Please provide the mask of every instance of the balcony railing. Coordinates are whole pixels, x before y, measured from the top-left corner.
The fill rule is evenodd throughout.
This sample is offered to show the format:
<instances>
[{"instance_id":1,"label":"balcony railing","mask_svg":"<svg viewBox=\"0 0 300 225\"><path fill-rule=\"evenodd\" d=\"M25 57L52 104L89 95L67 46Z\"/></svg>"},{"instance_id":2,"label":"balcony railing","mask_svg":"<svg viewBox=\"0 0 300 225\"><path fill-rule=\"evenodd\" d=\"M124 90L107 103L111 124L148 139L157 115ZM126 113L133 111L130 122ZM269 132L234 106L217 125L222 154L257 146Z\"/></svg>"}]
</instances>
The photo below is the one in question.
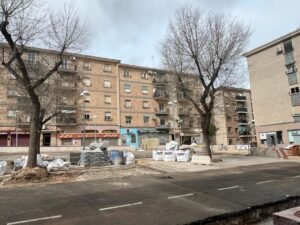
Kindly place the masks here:
<instances>
[{"instance_id":1,"label":"balcony railing","mask_svg":"<svg viewBox=\"0 0 300 225\"><path fill-rule=\"evenodd\" d=\"M239 131L239 136L252 136L251 132L247 131Z\"/></svg>"},{"instance_id":2,"label":"balcony railing","mask_svg":"<svg viewBox=\"0 0 300 225\"><path fill-rule=\"evenodd\" d=\"M246 96L238 96L238 94L235 98L236 101L246 101Z\"/></svg>"},{"instance_id":3,"label":"balcony railing","mask_svg":"<svg viewBox=\"0 0 300 225\"><path fill-rule=\"evenodd\" d=\"M156 108L155 109L155 114L158 115L168 115L168 111L164 109L163 110Z\"/></svg>"},{"instance_id":4,"label":"balcony railing","mask_svg":"<svg viewBox=\"0 0 300 225\"><path fill-rule=\"evenodd\" d=\"M57 117L56 122L57 125L76 125L77 123L77 122L76 118L72 117L68 117L61 116Z\"/></svg>"},{"instance_id":5,"label":"balcony railing","mask_svg":"<svg viewBox=\"0 0 300 225\"><path fill-rule=\"evenodd\" d=\"M70 90L74 90L78 87L77 86L76 82L62 82L58 85L59 89Z\"/></svg>"},{"instance_id":6,"label":"balcony railing","mask_svg":"<svg viewBox=\"0 0 300 225\"><path fill-rule=\"evenodd\" d=\"M291 73L287 74L288 80L289 85L297 84L298 83L297 79L297 75L296 72Z\"/></svg>"},{"instance_id":7,"label":"balcony railing","mask_svg":"<svg viewBox=\"0 0 300 225\"><path fill-rule=\"evenodd\" d=\"M179 116L185 116L189 115L190 111L186 109L179 109L178 112Z\"/></svg>"},{"instance_id":8,"label":"balcony railing","mask_svg":"<svg viewBox=\"0 0 300 225\"><path fill-rule=\"evenodd\" d=\"M243 107L238 107L240 108L236 108L236 112L239 113L247 113L247 108Z\"/></svg>"},{"instance_id":9,"label":"balcony railing","mask_svg":"<svg viewBox=\"0 0 300 225\"><path fill-rule=\"evenodd\" d=\"M154 93L153 97L155 98L153 99L160 100L167 100L169 97L170 96L166 93L161 92L159 93Z\"/></svg>"},{"instance_id":10,"label":"balcony railing","mask_svg":"<svg viewBox=\"0 0 300 225\"><path fill-rule=\"evenodd\" d=\"M285 56L285 64L287 65L291 64L295 62L293 52L288 52L290 53L286 53Z\"/></svg>"},{"instance_id":11,"label":"balcony railing","mask_svg":"<svg viewBox=\"0 0 300 225\"><path fill-rule=\"evenodd\" d=\"M156 126L156 129L161 130L166 130L170 128L169 124L160 125L160 124Z\"/></svg>"},{"instance_id":12,"label":"balcony railing","mask_svg":"<svg viewBox=\"0 0 300 225\"><path fill-rule=\"evenodd\" d=\"M239 118L238 123L243 124L248 124L248 120L244 119L240 119Z\"/></svg>"},{"instance_id":13,"label":"balcony railing","mask_svg":"<svg viewBox=\"0 0 300 225\"><path fill-rule=\"evenodd\" d=\"M77 73L77 66L75 65L70 64L66 65L62 65L58 68L58 72L61 72L63 74L72 74Z\"/></svg>"},{"instance_id":14,"label":"balcony railing","mask_svg":"<svg viewBox=\"0 0 300 225\"><path fill-rule=\"evenodd\" d=\"M167 84L167 80L164 76L163 78L154 78L152 82L153 82L154 85L161 86L166 86Z\"/></svg>"},{"instance_id":15,"label":"balcony railing","mask_svg":"<svg viewBox=\"0 0 300 225\"><path fill-rule=\"evenodd\" d=\"M300 104L300 93L293 93L292 95L291 93L291 98L292 106L299 106Z\"/></svg>"}]
</instances>

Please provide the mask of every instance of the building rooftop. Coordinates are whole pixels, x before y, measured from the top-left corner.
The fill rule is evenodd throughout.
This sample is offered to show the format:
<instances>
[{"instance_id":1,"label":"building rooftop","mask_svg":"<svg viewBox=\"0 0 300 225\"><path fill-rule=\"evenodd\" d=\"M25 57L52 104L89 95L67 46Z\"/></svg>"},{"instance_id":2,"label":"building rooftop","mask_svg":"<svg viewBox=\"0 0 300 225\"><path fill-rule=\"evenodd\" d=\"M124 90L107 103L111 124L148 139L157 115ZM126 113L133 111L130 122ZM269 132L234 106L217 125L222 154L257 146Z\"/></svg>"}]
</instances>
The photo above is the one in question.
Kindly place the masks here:
<instances>
[{"instance_id":1,"label":"building rooftop","mask_svg":"<svg viewBox=\"0 0 300 225\"><path fill-rule=\"evenodd\" d=\"M243 56L248 57L264 50L280 43L281 43L286 40L294 37L299 35L300 33L300 29L296 29L298 30L293 31L278 38L272 41L260 46L249 51L244 53Z\"/></svg>"}]
</instances>

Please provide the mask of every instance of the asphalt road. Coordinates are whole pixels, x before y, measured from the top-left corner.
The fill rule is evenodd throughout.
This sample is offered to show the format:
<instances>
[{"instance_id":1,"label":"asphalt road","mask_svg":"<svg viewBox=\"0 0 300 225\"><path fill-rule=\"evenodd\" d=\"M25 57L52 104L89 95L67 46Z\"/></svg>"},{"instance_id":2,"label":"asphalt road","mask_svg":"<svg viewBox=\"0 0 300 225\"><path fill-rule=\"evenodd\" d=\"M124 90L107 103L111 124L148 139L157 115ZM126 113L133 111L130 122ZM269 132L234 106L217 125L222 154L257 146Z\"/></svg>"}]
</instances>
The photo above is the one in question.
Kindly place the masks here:
<instances>
[{"instance_id":1,"label":"asphalt road","mask_svg":"<svg viewBox=\"0 0 300 225\"><path fill-rule=\"evenodd\" d=\"M114 224L119 225L126 224L130 225L139 224L183 224L211 216L239 210L252 206L283 199L287 196L298 196L300 192L300 163L284 162L228 169L186 173L176 173L153 176L135 177L55 184L0 189L0 224L31 224L79 225Z\"/></svg>"}]
</instances>

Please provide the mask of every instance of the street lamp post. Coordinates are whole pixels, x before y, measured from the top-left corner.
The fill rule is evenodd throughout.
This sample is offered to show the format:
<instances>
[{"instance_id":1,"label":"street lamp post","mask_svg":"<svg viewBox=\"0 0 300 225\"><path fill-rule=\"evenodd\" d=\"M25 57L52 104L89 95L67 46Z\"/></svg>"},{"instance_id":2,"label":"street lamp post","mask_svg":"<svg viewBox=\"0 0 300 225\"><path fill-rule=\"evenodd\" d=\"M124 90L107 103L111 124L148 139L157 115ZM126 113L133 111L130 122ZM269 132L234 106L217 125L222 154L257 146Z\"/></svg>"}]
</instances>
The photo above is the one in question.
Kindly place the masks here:
<instances>
[{"instance_id":1,"label":"street lamp post","mask_svg":"<svg viewBox=\"0 0 300 225\"><path fill-rule=\"evenodd\" d=\"M16 141L15 146L18 147L18 115L19 111L16 110L15 112L16 116Z\"/></svg>"},{"instance_id":2,"label":"street lamp post","mask_svg":"<svg viewBox=\"0 0 300 225\"><path fill-rule=\"evenodd\" d=\"M179 120L178 122L180 131L180 142L179 146L183 145L182 144L182 126L183 120Z\"/></svg>"},{"instance_id":3,"label":"street lamp post","mask_svg":"<svg viewBox=\"0 0 300 225\"><path fill-rule=\"evenodd\" d=\"M169 103L167 104L173 107L173 129L174 141L176 141L175 124L176 126L175 122L176 124L175 115L175 104L178 102L176 100L174 101L167 102Z\"/></svg>"},{"instance_id":4,"label":"street lamp post","mask_svg":"<svg viewBox=\"0 0 300 225\"><path fill-rule=\"evenodd\" d=\"M93 117L93 122L95 127L94 136L94 141L97 142L96 137L96 124L94 120L96 120L94 119L98 117L99 116L95 115Z\"/></svg>"},{"instance_id":5,"label":"street lamp post","mask_svg":"<svg viewBox=\"0 0 300 225\"><path fill-rule=\"evenodd\" d=\"M83 113L84 111L83 116L83 129L84 127L83 134L83 149L85 149L85 139L86 125L85 110L86 106L85 102L86 104L86 95L90 94L89 93L87 90L83 90L85 91L81 92L80 96L83 96Z\"/></svg>"}]
</instances>

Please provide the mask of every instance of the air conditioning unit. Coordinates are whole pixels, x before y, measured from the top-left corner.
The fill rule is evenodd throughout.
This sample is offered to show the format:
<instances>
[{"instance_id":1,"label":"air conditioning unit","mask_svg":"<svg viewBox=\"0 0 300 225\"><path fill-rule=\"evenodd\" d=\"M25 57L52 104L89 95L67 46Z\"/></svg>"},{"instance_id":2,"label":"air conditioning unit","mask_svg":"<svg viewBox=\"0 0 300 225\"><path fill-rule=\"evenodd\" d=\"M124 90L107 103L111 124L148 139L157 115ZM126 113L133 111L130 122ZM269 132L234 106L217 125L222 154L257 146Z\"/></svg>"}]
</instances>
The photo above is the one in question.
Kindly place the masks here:
<instances>
[{"instance_id":1,"label":"air conditioning unit","mask_svg":"<svg viewBox=\"0 0 300 225\"><path fill-rule=\"evenodd\" d=\"M282 54L283 53L283 49L282 45L279 45L276 50L276 54Z\"/></svg>"},{"instance_id":2,"label":"air conditioning unit","mask_svg":"<svg viewBox=\"0 0 300 225\"><path fill-rule=\"evenodd\" d=\"M76 57L74 56L70 56L70 59L74 61L75 59L76 61Z\"/></svg>"}]
</instances>

